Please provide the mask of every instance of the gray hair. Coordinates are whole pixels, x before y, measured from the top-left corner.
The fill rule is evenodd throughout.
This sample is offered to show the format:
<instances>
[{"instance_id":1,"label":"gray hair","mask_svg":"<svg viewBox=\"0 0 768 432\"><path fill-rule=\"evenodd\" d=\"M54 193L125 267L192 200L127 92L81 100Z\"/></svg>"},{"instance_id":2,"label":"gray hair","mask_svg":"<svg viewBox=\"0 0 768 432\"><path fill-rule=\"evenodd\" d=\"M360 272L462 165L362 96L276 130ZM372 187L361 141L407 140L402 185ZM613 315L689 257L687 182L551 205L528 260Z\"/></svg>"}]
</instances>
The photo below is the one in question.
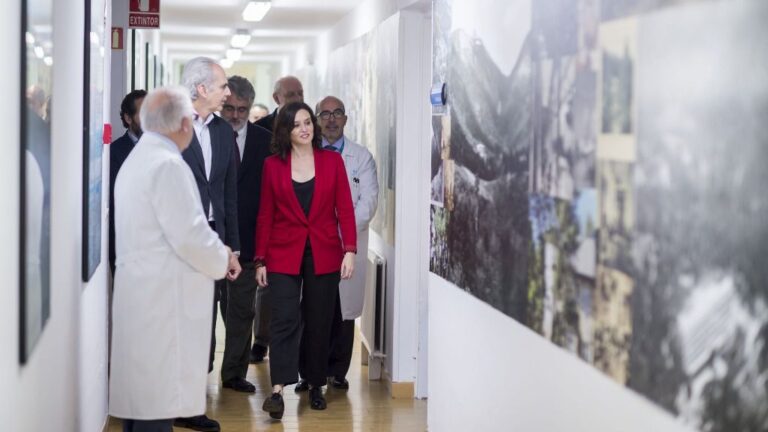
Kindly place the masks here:
<instances>
[{"instance_id":1,"label":"gray hair","mask_svg":"<svg viewBox=\"0 0 768 432\"><path fill-rule=\"evenodd\" d=\"M140 111L140 119L143 130L157 133L165 135L179 131L182 121L184 117L192 117L194 112L191 100L185 88L178 86L171 86L158 88L149 92L145 98Z\"/></svg>"},{"instance_id":2,"label":"gray hair","mask_svg":"<svg viewBox=\"0 0 768 432\"><path fill-rule=\"evenodd\" d=\"M217 64L213 59L206 57L197 57L188 61L185 65L182 73L181 82L184 87L188 90L189 95L193 101L198 99L199 95L197 89L198 86L202 84L209 89L213 84L214 78L213 67Z\"/></svg>"},{"instance_id":3,"label":"gray hair","mask_svg":"<svg viewBox=\"0 0 768 432\"><path fill-rule=\"evenodd\" d=\"M249 106L252 104L255 97L255 91L252 85L246 78L239 76L233 76L228 79L228 85L232 95L238 98L246 101Z\"/></svg>"}]
</instances>

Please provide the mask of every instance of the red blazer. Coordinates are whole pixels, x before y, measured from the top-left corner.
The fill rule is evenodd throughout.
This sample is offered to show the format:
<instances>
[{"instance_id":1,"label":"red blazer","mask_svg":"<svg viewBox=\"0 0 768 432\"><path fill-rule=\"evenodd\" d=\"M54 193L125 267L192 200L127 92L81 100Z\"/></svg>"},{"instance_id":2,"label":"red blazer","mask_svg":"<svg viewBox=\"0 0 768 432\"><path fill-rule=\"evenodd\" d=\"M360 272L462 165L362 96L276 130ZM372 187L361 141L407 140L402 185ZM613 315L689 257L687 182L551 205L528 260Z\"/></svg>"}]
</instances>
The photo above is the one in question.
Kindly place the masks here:
<instances>
[{"instance_id":1,"label":"red blazer","mask_svg":"<svg viewBox=\"0 0 768 432\"><path fill-rule=\"evenodd\" d=\"M334 151L314 149L315 181L309 216L305 216L294 191L291 175L291 160L290 153L285 160L274 154L264 161L260 206L256 226L255 245L255 260L264 260L267 271L295 275L299 274L307 236L310 242L316 274L325 274L339 271L344 253L348 251L356 252L356 228L353 205L346 170L341 155Z\"/></svg>"}]
</instances>

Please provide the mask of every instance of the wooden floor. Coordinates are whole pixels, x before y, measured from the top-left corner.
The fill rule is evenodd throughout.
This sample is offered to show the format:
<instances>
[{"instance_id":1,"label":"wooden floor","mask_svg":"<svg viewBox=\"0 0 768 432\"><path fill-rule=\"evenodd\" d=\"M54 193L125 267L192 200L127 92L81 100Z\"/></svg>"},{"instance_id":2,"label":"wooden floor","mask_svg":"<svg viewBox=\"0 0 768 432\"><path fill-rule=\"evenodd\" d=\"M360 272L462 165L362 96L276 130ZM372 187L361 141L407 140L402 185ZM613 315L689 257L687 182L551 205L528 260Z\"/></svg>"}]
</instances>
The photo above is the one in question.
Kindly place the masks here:
<instances>
[{"instance_id":1,"label":"wooden floor","mask_svg":"<svg viewBox=\"0 0 768 432\"><path fill-rule=\"evenodd\" d=\"M360 366L360 342L356 340L351 369L348 375L350 389L346 392L327 387L325 395L329 407L323 411L310 410L306 392L297 395L291 385L284 390L285 412L282 421L273 421L260 407L271 390L269 379L268 362L249 366L247 379L256 386L256 393L250 395L221 388L219 371L224 347L224 329L219 318L217 330L217 343L215 367L208 380L207 416L220 421L222 432L269 431L356 432L378 431L417 432L426 431L427 402L423 400L396 400L391 398L384 382L367 380L367 366ZM122 430L120 420L110 418L108 432L118 432ZM176 432L189 431L189 429L173 428Z\"/></svg>"}]
</instances>

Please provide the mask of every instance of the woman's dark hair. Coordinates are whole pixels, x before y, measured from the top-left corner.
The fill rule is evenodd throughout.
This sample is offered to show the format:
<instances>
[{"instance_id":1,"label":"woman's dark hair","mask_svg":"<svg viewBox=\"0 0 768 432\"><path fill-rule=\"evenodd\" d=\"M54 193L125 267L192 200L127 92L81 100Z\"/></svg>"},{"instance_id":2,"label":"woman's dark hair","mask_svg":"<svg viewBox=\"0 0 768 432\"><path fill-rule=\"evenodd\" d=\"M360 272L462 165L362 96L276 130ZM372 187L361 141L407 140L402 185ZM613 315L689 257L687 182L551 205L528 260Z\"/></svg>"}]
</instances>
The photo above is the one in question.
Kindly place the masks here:
<instances>
[{"instance_id":1,"label":"woman's dark hair","mask_svg":"<svg viewBox=\"0 0 768 432\"><path fill-rule=\"evenodd\" d=\"M278 155L284 160L290 152L292 147L291 142L291 133L294 128L294 124L296 115L300 110L305 110L309 113L314 130L312 143L312 147L317 149L321 148L322 141L321 130L316 117L312 109L306 104L302 102L292 102L282 107L279 111L275 121L271 148L272 152Z\"/></svg>"}]
</instances>

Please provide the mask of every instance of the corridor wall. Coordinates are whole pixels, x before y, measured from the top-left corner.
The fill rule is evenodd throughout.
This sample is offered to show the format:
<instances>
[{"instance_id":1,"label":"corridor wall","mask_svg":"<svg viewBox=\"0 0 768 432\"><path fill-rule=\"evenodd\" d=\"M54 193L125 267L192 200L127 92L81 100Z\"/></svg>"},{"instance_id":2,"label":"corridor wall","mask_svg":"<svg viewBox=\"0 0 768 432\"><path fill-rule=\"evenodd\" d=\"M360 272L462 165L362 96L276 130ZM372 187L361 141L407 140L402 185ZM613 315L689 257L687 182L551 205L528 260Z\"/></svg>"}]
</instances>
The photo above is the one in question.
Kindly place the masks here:
<instances>
[{"instance_id":1,"label":"corridor wall","mask_svg":"<svg viewBox=\"0 0 768 432\"><path fill-rule=\"evenodd\" d=\"M768 16L768 4L760 1L567 1L435 0L433 12L433 84L447 83L449 105L433 109L430 295L430 430L464 430L469 427L497 430L660 430L755 431L768 429L767 349L768 339L766 272L758 257L765 256L768 232L763 215L768 206L765 131L759 125L768 108L768 34L763 23ZM461 370L461 379L444 379L453 371Z\"/></svg>"},{"instance_id":2,"label":"corridor wall","mask_svg":"<svg viewBox=\"0 0 768 432\"><path fill-rule=\"evenodd\" d=\"M5 156L0 159L0 170L4 176L0 189L5 202L0 216L0 236L4 246L0 251L0 276L3 288L0 292L0 342L3 348L0 358L0 380L4 387L0 395L0 416L3 420L3 429L15 431L100 431L106 418L106 388L107 340L106 336L107 276L104 267L105 256L89 282L83 283L81 275L82 240L83 96L84 7L82 3L54 2L53 25L53 92L51 114L51 204L50 317L26 363L19 365L19 266L18 251L20 223L19 218L19 114L20 102L19 50L21 46L19 2L9 2L0 18L0 31L4 43L0 45L0 53L10 66L4 69L4 81L9 89L9 100L0 109L6 128L2 148ZM102 252L107 249L103 239Z\"/></svg>"}]
</instances>

